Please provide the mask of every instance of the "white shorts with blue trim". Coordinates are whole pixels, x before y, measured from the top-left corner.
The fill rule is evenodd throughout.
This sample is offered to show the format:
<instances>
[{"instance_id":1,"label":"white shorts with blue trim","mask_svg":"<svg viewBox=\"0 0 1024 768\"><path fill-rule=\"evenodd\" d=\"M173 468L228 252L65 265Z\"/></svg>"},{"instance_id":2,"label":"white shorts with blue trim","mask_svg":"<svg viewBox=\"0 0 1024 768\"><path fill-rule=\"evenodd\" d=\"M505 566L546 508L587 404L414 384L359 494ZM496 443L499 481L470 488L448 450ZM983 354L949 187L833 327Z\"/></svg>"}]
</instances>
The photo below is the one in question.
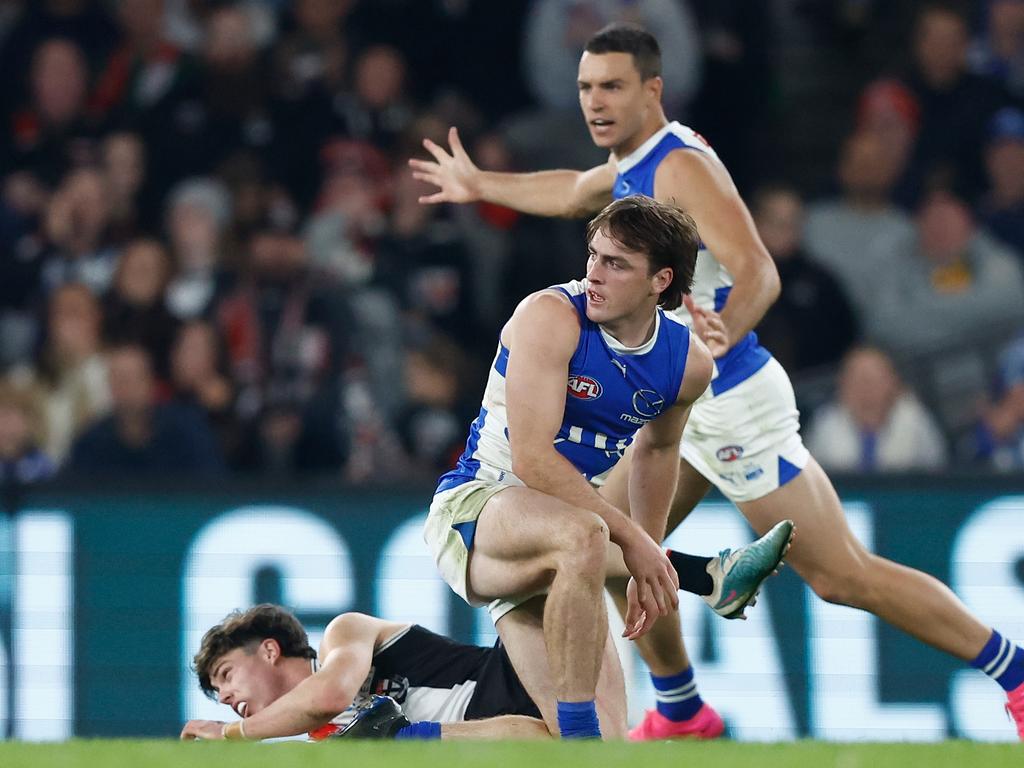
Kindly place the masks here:
<instances>
[{"instance_id":1,"label":"white shorts with blue trim","mask_svg":"<svg viewBox=\"0 0 1024 768\"><path fill-rule=\"evenodd\" d=\"M494 495L511 486L506 483L481 480L471 480L437 492L432 501L424 529L424 537L442 577L457 594L473 607L486 606L493 622L536 595L544 594L546 590L520 595L513 595L489 601L479 600L470 596L468 586L468 565L477 521L486 504Z\"/></svg>"},{"instance_id":2,"label":"white shorts with blue trim","mask_svg":"<svg viewBox=\"0 0 1024 768\"><path fill-rule=\"evenodd\" d=\"M806 466L809 454L799 434L799 415L791 382L782 366L773 357L751 376L715 396L711 387L693 404L680 447L680 456L734 503L753 501L763 497L789 482Z\"/></svg>"}]
</instances>

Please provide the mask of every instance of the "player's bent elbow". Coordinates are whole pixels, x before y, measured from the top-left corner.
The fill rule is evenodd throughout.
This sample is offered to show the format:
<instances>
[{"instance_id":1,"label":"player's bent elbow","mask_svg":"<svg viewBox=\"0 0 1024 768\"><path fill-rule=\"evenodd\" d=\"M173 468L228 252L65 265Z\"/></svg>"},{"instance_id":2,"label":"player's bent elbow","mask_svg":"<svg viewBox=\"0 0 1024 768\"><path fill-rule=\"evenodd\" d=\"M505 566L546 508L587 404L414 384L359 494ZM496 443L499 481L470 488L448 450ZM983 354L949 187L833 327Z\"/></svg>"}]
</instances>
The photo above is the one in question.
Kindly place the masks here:
<instances>
[{"instance_id":1,"label":"player's bent elbow","mask_svg":"<svg viewBox=\"0 0 1024 768\"><path fill-rule=\"evenodd\" d=\"M349 691L343 690L342 686L332 685L316 693L309 702L306 710L309 717L326 724L353 704L354 697Z\"/></svg>"},{"instance_id":2,"label":"player's bent elbow","mask_svg":"<svg viewBox=\"0 0 1024 768\"><path fill-rule=\"evenodd\" d=\"M762 260L761 281L764 290L771 303L775 302L781 294L781 279L773 261L769 256L766 260Z\"/></svg>"}]
</instances>

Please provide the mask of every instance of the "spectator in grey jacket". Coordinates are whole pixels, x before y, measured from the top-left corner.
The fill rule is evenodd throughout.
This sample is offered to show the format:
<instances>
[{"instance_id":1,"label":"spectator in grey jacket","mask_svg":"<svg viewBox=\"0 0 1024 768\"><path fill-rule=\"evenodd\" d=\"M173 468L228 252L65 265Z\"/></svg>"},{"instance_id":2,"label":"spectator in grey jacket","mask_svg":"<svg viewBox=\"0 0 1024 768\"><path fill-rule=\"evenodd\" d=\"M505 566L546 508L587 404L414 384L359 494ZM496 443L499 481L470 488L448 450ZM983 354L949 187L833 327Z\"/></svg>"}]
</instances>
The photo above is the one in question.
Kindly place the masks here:
<instances>
[{"instance_id":1,"label":"spectator in grey jacket","mask_svg":"<svg viewBox=\"0 0 1024 768\"><path fill-rule=\"evenodd\" d=\"M843 145L837 173L841 193L836 199L814 203L808 207L804 233L804 246L810 259L819 263L837 277L860 313L867 313L874 304L875 287L880 278L900 270L899 259L907 241L913 237L913 225L910 219L891 202L891 191L901 171L900 160L887 148L880 131L862 130L850 136Z\"/></svg>"},{"instance_id":2,"label":"spectator in grey jacket","mask_svg":"<svg viewBox=\"0 0 1024 768\"><path fill-rule=\"evenodd\" d=\"M867 316L869 336L882 346L899 355L927 355L952 347L991 341L994 332L1006 331L1024 321L1024 273L1019 262L1010 251L985 233L976 229L970 210L964 203L946 192L936 190L927 197L918 213L916 242L909 244L909 257L900 268L875 277L870 283L876 297Z\"/></svg>"}]
</instances>

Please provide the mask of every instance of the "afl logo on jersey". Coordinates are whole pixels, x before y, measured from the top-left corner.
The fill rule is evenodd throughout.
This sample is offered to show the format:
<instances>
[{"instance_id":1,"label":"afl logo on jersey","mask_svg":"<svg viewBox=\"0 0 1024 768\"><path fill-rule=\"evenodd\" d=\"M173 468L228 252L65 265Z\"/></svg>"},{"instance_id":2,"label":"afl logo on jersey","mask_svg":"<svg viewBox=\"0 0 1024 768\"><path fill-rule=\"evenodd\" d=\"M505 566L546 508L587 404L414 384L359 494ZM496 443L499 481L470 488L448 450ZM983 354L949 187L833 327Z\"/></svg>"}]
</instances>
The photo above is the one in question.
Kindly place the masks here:
<instances>
[{"instance_id":1,"label":"afl logo on jersey","mask_svg":"<svg viewBox=\"0 0 1024 768\"><path fill-rule=\"evenodd\" d=\"M591 400L599 398L603 391L602 385L596 380L589 377L573 375L569 377L567 388L568 394L578 399Z\"/></svg>"},{"instance_id":2,"label":"afl logo on jersey","mask_svg":"<svg viewBox=\"0 0 1024 768\"><path fill-rule=\"evenodd\" d=\"M719 461L726 462L736 461L743 456L744 450L742 446L734 445L730 445L718 449L716 453L716 457Z\"/></svg>"}]
</instances>

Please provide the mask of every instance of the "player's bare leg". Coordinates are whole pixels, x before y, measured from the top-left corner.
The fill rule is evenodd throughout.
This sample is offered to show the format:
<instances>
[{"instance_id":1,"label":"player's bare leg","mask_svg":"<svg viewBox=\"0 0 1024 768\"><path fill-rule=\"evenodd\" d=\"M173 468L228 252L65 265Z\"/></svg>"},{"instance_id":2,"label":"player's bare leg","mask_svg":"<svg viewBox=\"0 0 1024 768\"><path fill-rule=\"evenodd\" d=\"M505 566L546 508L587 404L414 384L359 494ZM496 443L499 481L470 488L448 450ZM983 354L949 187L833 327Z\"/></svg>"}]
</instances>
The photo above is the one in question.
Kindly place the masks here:
<instances>
[{"instance_id":1,"label":"player's bare leg","mask_svg":"<svg viewBox=\"0 0 1024 768\"><path fill-rule=\"evenodd\" d=\"M681 622L678 612L671 612L656 622L649 632L635 641L635 645L653 675L661 677L675 675L691 666L682 638ZM681 462L676 494L669 513L667 530L672 531L678 526L706 494L710 488L710 483L686 462ZM601 495L618 508L628 511L628 477L631 452L627 451L600 490ZM628 578L611 577L608 581L608 589L621 615L626 616L625 588ZM665 538L664 531L655 537L661 540Z\"/></svg>"},{"instance_id":2,"label":"player's bare leg","mask_svg":"<svg viewBox=\"0 0 1024 768\"><path fill-rule=\"evenodd\" d=\"M491 718L441 724L441 739L462 740L528 740L549 739L551 735L545 722L536 718L518 715L507 715Z\"/></svg>"},{"instance_id":3,"label":"player's bare leg","mask_svg":"<svg viewBox=\"0 0 1024 768\"><path fill-rule=\"evenodd\" d=\"M794 519L800 532L787 560L819 597L830 602L864 609L925 643L966 661L974 660L993 631L975 618L951 590L934 577L871 553L854 536L847 523L837 494L821 467L811 458L805 468L790 482L760 499L738 505L754 529L761 532L784 516Z\"/></svg>"},{"instance_id":4,"label":"player's bare leg","mask_svg":"<svg viewBox=\"0 0 1024 768\"><path fill-rule=\"evenodd\" d=\"M678 612L671 612L658 620L647 634L635 641L637 649L650 671L658 700L657 709L648 711L638 729L647 734L660 726L659 738L673 735L713 738L724 732L724 724L716 712L702 701L697 691L693 670L682 637L681 621ZM668 520L669 532L679 525L709 490L710 484L685 462L681 462L679 480ZM630 451L614 469L600 493L619 509L629 509L628 479ZM625 616L625 586L628 579L614 578L608 581L609 590L621 615ZM668 701L681 695L686 696L685 701ZM643 734L630 732L630 738L640 738ZM672 693L682 689L682 694Z\"/></svg>"},{"instance_id":5,"label":"player's bare leg","mask_svg":"<svg viewBox=\"0 0 1024 768\"><path fill-rule=\"evenodd\" d=\"M1024 651L973 616L955 594L939 580L927 574L873 554L855 538L847 525L838 496L824 471L813 458L795 479L763 498L738 505L755 530L762 530L782 515L796 519L802 533L788 560L819 597L827 601L864 609L923 642L967 662L995 680L1007 692L1007 711L1015 722L1019 737L1024 741Z\"/></svg>"},{"instance_id":6,"label":"player's bare leg","mask_svg":"<svg viewBox=\"0 0 1024 768\"><path fill-rule=\"evenodd\" d=\"M540 710L552 735L559 734L556 704L558 695L554 686L554 679L549 663L544 627L548 617L544 597L540 596L525 603L499 619L496 624L497 631L523 685ZM606 630L596 692L596 702L602 733L607 738L624 738L626 734L626 719L627 709L624 678L619 658L612 639Z\"/></svg>"},{"instance_id":7,"label":"player's bare leg","mask_svg":"<svg viewBox=\"0 0 1024 768\"><path fill-rule=\"evenodd\" d=\"M660 739L678 737L714 738L724 732L724 724L718 714L700 698L686 652L678 612L659 620L648 634L637 642L638 649L649 668L657 699L657 708L647 712L643 721L630 734L632 739ZM674 564L684 559L687 573L679 572L680 583L698 584L701 570L706 583L705 592L694 588L718 614L731 618L743 617L744 609L755 597L762 581L775 570L792 537L792 526L788 520L773 527L757 542L736 550L726 550L695 568L692 556L670 554ZM668 530L674 530L703 498L710 486L707 480L683 460L680 467L680 479L668 517ZM618 474L618 466L601 492L614 504L624 509L628 508L626 484ZM621 612L624 605L624 580L609 579L608 587ZM610 560L608 574L621 574L623 570Z\"/></svg>"},{"instance_id":8,"label":"player's bare leg","mask_svg":"<svg viewBox=\"0 0 1024 768\"><path fill-rule=\"evenodd\" d=\"M544 666L564 721L560 731L565 736L575 731L598 735L594 701L608 630L602 593L605 575L605 554L609 543L607 527L598 515L572 506L546 494L527 488L510 487L489 499L477 522L474 543L469 561L467 585L473 597L485 600L548 591L541 629L545 653L520 654L513 644L520 640L515 635L505 644L521 676L530 676L529 665Z\"/></svg>"}]
</instances>

